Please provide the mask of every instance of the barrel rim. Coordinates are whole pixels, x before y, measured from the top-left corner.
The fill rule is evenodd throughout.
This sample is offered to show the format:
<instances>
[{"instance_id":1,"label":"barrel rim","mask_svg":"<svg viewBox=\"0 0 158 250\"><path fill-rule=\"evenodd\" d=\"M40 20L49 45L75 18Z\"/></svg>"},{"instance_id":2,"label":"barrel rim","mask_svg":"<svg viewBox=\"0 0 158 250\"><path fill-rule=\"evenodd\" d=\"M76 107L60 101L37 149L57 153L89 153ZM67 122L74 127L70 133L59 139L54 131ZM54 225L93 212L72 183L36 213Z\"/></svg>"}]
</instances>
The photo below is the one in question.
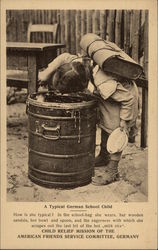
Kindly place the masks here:
<instances>
[{"instance_id":1,"label":"barrel rim","mask_svg":"<svg viewBox=\"0 0 158 250\"><path fill-rule=\"evenodd\" d=\"M47 109L51 108L56 109L78 109L88 107L90 107L97 104L97 100L95 96L94 95L85 93L85 95L88 95L94 98L93 100L85 101L81 102L65 103L49 102L40 102L37 100L32 99L29 94L27 101L27 104L43 108L47 108ZM37 92L31 93L31 95L38 94L44 94L49 92L47 91L40 91L42 92Z\"/></svg>"}]
</instances>

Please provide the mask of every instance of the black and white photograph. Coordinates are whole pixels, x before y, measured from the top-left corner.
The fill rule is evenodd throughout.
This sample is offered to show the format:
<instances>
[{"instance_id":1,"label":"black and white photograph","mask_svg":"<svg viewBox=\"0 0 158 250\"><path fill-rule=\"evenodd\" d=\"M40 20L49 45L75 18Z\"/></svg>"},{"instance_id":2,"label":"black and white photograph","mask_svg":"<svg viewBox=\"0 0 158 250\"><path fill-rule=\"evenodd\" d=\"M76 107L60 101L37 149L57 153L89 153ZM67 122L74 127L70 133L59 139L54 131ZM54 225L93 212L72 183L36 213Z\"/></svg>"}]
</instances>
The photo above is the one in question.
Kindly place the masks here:
<instances>
[{"instance_id":1,"label":"black and white photograph","mask_svg":"<svg viewBox=\"0 0 158 250\"><path fill-rule=\"evenodd\" d=\"M146 202L148 198L148 135L147 131L148 123L147 115L148 109L148 10L101 10L95 9L81 10L66 10L59 9L55 10L6 10L7 68L7 178L8 182L7 191L7 201L96 201L113 202Z\"/></svg>"},{"instance_id":2,"label":"black and white photograph","mask_svg":"<svg viewBox=\"0 0 158 250\"><path fill-rule=\"evenodd\" d=\"M52 0L13 1L7 0L1 0L1 126L1 243L2 249L157 249L157 197L157 123L158 119L157 108L157 5L156 0L111 1L107 0L78 1Z\"/></svg>"}]
</instances>

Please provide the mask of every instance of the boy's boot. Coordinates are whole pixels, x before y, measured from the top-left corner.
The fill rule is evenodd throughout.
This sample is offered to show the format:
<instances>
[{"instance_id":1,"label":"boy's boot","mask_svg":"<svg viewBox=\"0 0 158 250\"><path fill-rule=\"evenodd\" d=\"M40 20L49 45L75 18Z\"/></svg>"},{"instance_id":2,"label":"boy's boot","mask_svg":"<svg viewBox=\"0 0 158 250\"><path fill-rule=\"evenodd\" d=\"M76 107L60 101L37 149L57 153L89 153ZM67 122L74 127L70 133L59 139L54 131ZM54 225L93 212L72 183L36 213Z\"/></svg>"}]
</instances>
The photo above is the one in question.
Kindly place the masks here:
<instances>
[{"instance_id":1,"label":"boy's boot","mask_svg":"<svg viewBox=\"0 0 158 250\"><path fill-rule=\"evenodd\" d=\"M94 176L92 179L92 184L95 185L106 185L118 180L119 180L118 164L119 162L120 161L110 160L108 164L105 169L105 173L101 172L101 174L97 176Z\"/></svg>"},{"instance_id":2,"label":"boy's boot","mask_svg":"<svg viewBox=\"0 0 158 250\"><path fill-rule=\"evenodd\" d=\"M113 182L119 179L118 165L119 161L112 160L111 159L105 169L105 176L106 176L105 180L107 183L108 184Z\"/></svg>"},{"instance_id":3,"label":"boy's boot","mask_svg":"<svg viewBox=\"0 0 158 250\"><path fill-rule=\"evenodd\" d=\"M109 136L102 128L101 131L101 140L100 149L101 147L99 155L95 158L95 167L104 166L106 166L108 163L110 159L109 156L109 154L106 148L108 136Z\"/></svg>"}]
</instances>

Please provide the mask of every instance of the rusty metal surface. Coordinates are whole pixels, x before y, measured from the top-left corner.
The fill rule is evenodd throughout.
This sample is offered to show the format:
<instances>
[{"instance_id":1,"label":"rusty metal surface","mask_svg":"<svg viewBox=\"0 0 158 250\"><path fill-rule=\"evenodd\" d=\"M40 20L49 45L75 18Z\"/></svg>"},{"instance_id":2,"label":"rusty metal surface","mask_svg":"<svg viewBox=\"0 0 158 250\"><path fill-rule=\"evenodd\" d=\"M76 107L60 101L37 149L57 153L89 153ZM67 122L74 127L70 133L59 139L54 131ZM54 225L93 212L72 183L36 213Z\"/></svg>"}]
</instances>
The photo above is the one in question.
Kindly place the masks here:
<instances>
[{"instance_id":1,"label":"rusty metal surface","mask_svg":"<svg viewBox=\"0 0 158 250\"><path fill-rule=\"evenodd\" d=\"M85 105L77 103L77 108L75 111L75 103L66 103L66 110L62 102L59 109L55 105L54 109L52 103L44 103L44 106L34 100L27 103L27 104L29 139L29 178L37 184L51 188L68 188L80 186L90 183L94 168L96 129L96 108L97 104L95 100L90 99L89 101L85 102Z\"/></svg>"}]
</instances>

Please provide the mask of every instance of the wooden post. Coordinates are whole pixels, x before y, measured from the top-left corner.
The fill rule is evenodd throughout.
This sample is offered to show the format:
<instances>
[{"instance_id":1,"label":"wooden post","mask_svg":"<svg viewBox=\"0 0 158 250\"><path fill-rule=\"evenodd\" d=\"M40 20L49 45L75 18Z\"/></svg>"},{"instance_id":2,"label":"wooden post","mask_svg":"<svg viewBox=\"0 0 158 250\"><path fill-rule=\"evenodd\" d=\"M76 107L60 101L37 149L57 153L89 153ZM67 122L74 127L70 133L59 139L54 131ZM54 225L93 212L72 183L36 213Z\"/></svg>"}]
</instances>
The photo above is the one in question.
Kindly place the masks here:
<instances>
[{"instance_id":1,"label":"wooden post","mask_svg":"<svg viewBox=\"0 0 158 250\"><path fill-rule=\"evenodd\" d=\"M142 61L144 50L144 32L145 16L145 11L143 10L142 9L140 14L141 16L141 25L139 35L139 64L140 62L142 67L143 65L143 61L142 63L143 59Z\"/></svg>"},{"instance_id":2,"label":"wooden post","mask_svg":"<svg viewBox=\"0 0 158 250\"><path fill-rule=\"evenodd\" d=\"M104 10L100 10L100 36L104 39L106 39L106 25L107 27L106 18L106 11Z\"/></svg>"},{"instance_id":3,"label":"wooden post","mask_svg":"<svg viewBox=\"0 0 158 250\"><path fill-rule=\"evenodd\" d=\"M145 88L143 88L142 91L142 109L141 126L141 147L145 148L147 146L147 142L148 120L148 90ZM144 32L144 66L144 71L147 78L148 78L148 12L146 9L145 13L145 17Z\"/></svg>"},{"instance_id":4,"label":"wooden post","mask_svg":"<svg viewBox=\"0 0 158 250\"><path fill-rule=\"evenodd\" d=\"M129 56L130 54L130 25L131 15L131 11L129 10L124 10L124 50Z\"/></svg>"},{"instance_id":5,"label":"wooden post","mask_svg":"<svg viewBox=\"0 0 158 250\"><path fill-rule=\"evenodd\" d=\"M119 47L121 48L122 46L121 38L122 36L121 30L122 32L121 28L122 24L122 10L118 10L116 11L116 15L115 30L115 42L118 46Z\"/></svg>"},{"instance_id":6,"label":"wooden post","mask_svg":"<svg viewBox=\"0 0 158 250\"><path fill-rule=\"evenodd\" d=\"M132 58L137 62L138 62L139 48L139 38L140 22L140 11L138 10L134 10L133 15L133 19L132 34Z\"/></svg>"},{"instance_id":7,"label":"wooden post","mask_svg":"<svg viewBox=\"0 0 158 250\"><path fill-rule=\"evenodd\" d=\"M71 44L70 41L71 43L70 30L70 25L71 27L70 18L70 10L65 10L65 33L66 47L68 52L72 51L71 50Z\"/></svg>"},{"instance_id":8,"label":"wooden post","mask_svg":"<svg viewBox=\"0 0 158 250\"><path fill-rule=\"evenodd\" d=\"M53 24L57 22L57 10L52 10L52 22Z\"/></svg>"},{"instance_id":9,"label":"wooden post","mask_svg":"<svg viewBox=\"0 0 158 250\"><path fill-rule=\"evenodd\" d=\"M87 10L87 33L92 33L92 22L93 10Z\"/></svg>"},{"instance_id":10,"label":"wooden post","mask_svg":"<svg viewBox=\"0 0 158 250\"><path fill-rule=\"evenodd\" d=\"M14 13L15 13L15 26L16 34L15 32L16 36L16 42L18 42L18 11L16 9Z\"/></svg>"},{"instance_id":11,"label":"wooden post","mask_svg":"<svg viewBox=\"0 0 158 250\"><path fill-rule=\"evenodd\" d=\"M46 24L50 24L49 21L49 10L45 10L45 22ZM51 34L49 33L47 33L46 38L47 42L50 43L51 39Z\"/></svg>"},{"instance_id":12,"label":"wooden post","mask_svg":"<svg viewBox=\"0 0 158 250\"><path fill-rule=\"evenodd\" d=\"M27 10L24 10L23 13L22 28L22 41L25 42L27 41L27 27L28 21L27 14Z\"/></svg>"},{"instance_id":13,"label":"wooden post","mask_svg":"<svg viewBox=\"0 0 158 250\"><path fill-rule=\"evenodd\" d=\"M61 31L60 33L61 26L60 19L61 11L59 10L57 10L57 22L59 26L58 29L59 32L57 34L57 42L60 43L61 43Z\"/></svg>"},{"instance_id":14,"label":"wooden post","mask_svg":"<svg viewBox=\"0 0 158 250\"><path fill-rule=\"evenodd\" d=\"M57 10L57 21L58 25L57 34L57 43L61 43L61 17L60 19L61 14L61 10ZM61 53L61 49L58 49L57 54L58 55L62 54ZM53 37L53 41L54 43L54 39Z\"/></svg>"},{"instance_id":15,"label":"wooden post","mask_svg":"<svg viewBox=\"0 0 158 250\"><path fill-rule=\"evenodd\" d=\"M71 10L71 17L70 15L71 21L70 31L71 33L71 52L72 54L76 54L76 39L75 32L76 28L75 17L76 11L75 10Z\"/></svg>"},{"instance_id":16,"label":"wooden post","mask_svg":"<svg viewBox=\"0 0 158 250\"><path fill-rule=\"evenodd\" d=\"M85 34L86 34L87 30L87 26L86 28L87 25L86 18L86 11L85 10L81 10L81 36Z\"/></svg>"},{"instance_id":17,"label":"wooden post","mask_svg":"<svg viewBox=\"0 0 158 250\"><path fill-rule=\"evenodd\" d=\"M32 11L31 15L32 14L31 16L30 14L30 22L32 22L32 19L31 21L32 17L33 16L34 16L34 23L32 24L37 24L38 22L38 10L34 10L36 11ZM32 36L31 41L32 41L36 42L37 40L37 34L36 33L32 33L31 36Z\"/></svg>"},{"instance_id":18,"label":"wooden post","mask_svg":"<svg viewBox=\"0 0 158 250\"><path fill-rule=\"evenodd\" d=\"M115 40L115 10L108 10L107 25L107 31L109 39L109 41L114 42Z\"/></svg>"},{"instance_id":19,"label":"wooden post","mask_svg":"<svg viewBox=\"0 0 158 250\"><path fill-rule=\"evenodd\" d=\"M22 42L22 20L23 14L22 16L22 11L17 11L17 20L19 20L20 20L20 22L18 21L17 24L17 33L18 37L17 41Z\"/></svg>"},{"instance_id":20,"label":"wooden post","mask_svg":"<svg viewBox=\"0 0 158 250\"><path fill-rule=\"evenodd\" d=\"M51 10L48 10L47 17L47 23L49 24L53 23L51 21ZM48 34L48 41L50 44L51 40L51 34Z\"/></svg>"},{"instance_id":21,"label":"wooden post","mask_svg":"<svg viewBox=\"0 0 158 250\"><path fill-rule=\"evenodd\" d=\"M81 12L82 11L78 10L76 12L76 35L75 33L76 39L76 53L80 53L81 49L79 43L80 45L81 33Z\"/></svg>"},{"instance_id":22,"label":"wooden post","mask_svg":"<svg viewBox=\"0 0 158 250\"><path fill-rule=\"evenodd\" d=\"M42 22L41 17L41 10L38 10L37 13L37 23L40 24ZM45 39L43 39L43 34L40 32L38 32L37 35L37 42L43 42L41 41Z\"/></svg>"},{"instance_id":23,"label":"wooden post","mask_svg":"<svg viewBox=\"0 0 158 250\"><path fill-rule=\"evenodd\" d=\"M99 10L95 10L93 14L93 33L94 33L100 36L100 14Z\"/></svg>"},{"instance_id":24,"label":"wooden post","mask_svg":"<svg viewBox=\"0 0 158 250\"><path fill-rule=\"evenodd\" d=\"M61 39L61 43L62 43L66 44L65 39L65 23L64 14L64 10L60 10L60 27ZM67 49L63 48L61 49L61 53L65 52L66 50Z\"/></svg>"},{"instance_id":25,"label":"wooden post","mask_svg":"<svg viewBox=\"0 0 158 250\"><path fill-rule=\"evenodd\" d=\"M41 17L40 18L40 23L43 24L45 23L45 16L44 18L45 14L45 10L41 10L40 13ZM43 42L47 42L47 34L44 32L42 32L41 41Z\"/></svg>"},{"instance_id":26,"label":"wooden post","mask_svg":"<svg viewBox=\"0 0 158 250\"><path fill-rule=\"evenodd\" d=\"M7 10L8 16L9 19L8 20L6 29L7 27L7 38L6 36L7 41L13 41L13 43L16 39L15 40L16 32L15 22L14 11L12 10L13 11Z\"/></svg>"},{"instance_id":27,"label":"wooden post","mask_svg":"<svg viewBox=\"0 0 158 250\"><path fill-rule=\"evenodd\" d=\"M28 76L29 80L28 85L28 92L29 94L33 93L37 91L37 87L38 71L36 59L36 56L34 55L29 55L28 58Z\"/></svg>"}]
</instances>

